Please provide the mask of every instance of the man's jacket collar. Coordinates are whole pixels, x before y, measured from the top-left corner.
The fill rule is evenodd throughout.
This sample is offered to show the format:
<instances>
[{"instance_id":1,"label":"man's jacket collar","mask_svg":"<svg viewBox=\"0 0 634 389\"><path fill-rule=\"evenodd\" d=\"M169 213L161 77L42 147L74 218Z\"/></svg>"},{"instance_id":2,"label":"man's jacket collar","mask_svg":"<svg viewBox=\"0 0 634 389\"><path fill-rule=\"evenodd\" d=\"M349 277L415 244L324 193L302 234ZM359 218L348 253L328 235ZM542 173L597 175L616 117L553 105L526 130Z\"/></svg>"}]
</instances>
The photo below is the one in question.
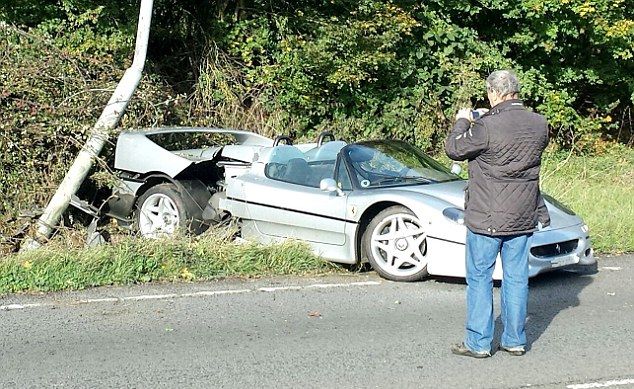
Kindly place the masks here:
<instances>
[{"instance_id":1,"label":"man's jacket collar","mask_svg":"<svg viewBox=\"0 0 634 389\"><path fill-rule=\"evenodd\" d=\"M490 112L492 115L497 114L504 111L510 110L521 109L525 109L524 105L522 100L518 99L510 99L512 100L507 100L500 103L493 107Z\"/></svg>"}]
</instances>

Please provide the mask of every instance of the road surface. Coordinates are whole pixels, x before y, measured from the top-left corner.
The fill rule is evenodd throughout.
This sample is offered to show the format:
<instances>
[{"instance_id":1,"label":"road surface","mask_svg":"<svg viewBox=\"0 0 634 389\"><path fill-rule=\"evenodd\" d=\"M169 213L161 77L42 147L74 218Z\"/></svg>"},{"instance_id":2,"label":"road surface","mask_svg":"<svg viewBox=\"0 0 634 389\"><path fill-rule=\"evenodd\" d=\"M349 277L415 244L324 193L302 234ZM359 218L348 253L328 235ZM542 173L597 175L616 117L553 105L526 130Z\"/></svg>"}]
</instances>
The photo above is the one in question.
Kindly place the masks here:
<instances>
[{"instance_id":1,"label":"road surface","mask_svg":"<svg viewBox=\"0 0 634 389\"><path fill-rule=\"evenodd\" d=\"M37 295L13 295L0 298L0 387L60 387L69 388L100 387L353 388L518 388L525 387L581 389L597 387L634 388L634 255L600 259L599 273L591 276L557 272L531 280L528 324L529 352L521 358L497 352L491 359L479 360L451 355L449 345L462 340L465 305L465 284L457 280L435 279L410 284L388 282L371 273L305 278L284 278L253 280L230 280L191 284L168 284L98 288L85 291ZM496 288L496 308L499 313L499 292Z\"/></svg>"}]
</instances>

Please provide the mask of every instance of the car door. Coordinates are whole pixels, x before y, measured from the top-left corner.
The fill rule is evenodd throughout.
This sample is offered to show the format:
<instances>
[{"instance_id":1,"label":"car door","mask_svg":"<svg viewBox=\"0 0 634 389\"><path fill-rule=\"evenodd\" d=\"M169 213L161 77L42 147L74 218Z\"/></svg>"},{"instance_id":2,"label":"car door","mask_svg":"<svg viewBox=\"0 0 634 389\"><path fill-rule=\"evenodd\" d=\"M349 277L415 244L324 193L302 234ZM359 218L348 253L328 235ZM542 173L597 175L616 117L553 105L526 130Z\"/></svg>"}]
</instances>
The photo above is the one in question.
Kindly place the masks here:
<instances>
[{"instance_id":1,"label":"car door","mask_svg":"<svg viewBox=\"0 0 634 389\"><path fill-rule=\"evenodd\" d=\"M247 205L250 218L254 221L256 226L260 233L271 236L295 238L311 242L341 245L346 243L345 233L347 196L341 196L334 192L324 192L318 188L259 177L261 178L244 182L244 194L254 194L248 197Z\"/></svg>"}]
</instances>

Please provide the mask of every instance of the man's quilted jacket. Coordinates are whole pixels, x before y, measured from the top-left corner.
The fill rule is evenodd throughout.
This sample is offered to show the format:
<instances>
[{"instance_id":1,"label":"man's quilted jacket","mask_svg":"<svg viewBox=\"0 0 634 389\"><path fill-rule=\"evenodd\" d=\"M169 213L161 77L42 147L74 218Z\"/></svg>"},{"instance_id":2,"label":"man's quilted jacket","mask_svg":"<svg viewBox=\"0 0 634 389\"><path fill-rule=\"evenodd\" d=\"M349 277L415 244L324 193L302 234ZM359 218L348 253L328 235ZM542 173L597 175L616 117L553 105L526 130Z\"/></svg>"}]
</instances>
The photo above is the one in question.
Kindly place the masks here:
<instances>
[{"instance_id":1,"label":"man's quilted jacket","mask_svg":"<svg viewBox=\"0 0 634 389\"><path fill-rule=\"evenodd\" d=\"M535 231L538 221L547 226L550 220L539 189L539 174L542 154L548 142L548 125L544 117L526 109L521 100L508 100L497 105L473 123L465 119L459 119L447 139L445 147L447 155L454 160L468 160L469 180L465 195L465 225L474 232L494 236L523 234Z\"/></svg>"}]
</instances>

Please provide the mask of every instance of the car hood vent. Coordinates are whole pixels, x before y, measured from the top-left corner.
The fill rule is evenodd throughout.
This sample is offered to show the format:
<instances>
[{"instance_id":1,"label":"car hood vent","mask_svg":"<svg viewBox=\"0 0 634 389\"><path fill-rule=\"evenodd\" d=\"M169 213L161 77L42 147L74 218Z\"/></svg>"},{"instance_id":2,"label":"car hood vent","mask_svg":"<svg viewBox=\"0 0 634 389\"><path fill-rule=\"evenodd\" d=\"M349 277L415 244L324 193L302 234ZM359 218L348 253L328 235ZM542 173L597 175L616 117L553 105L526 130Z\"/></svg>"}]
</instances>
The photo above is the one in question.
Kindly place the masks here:
<instances>
[{"instance_id":1,"label":"car hood vent","mask_svg":"<svg viewBox=\"0 0 634 389\"><path fill-rule=\"evenodd\" d=\"M534 247L530 250L532 255L538 258L547 258L570 254L576 250L578 245L578 239L572 240L539 246Z\"/></svg>"}]
</instances>

